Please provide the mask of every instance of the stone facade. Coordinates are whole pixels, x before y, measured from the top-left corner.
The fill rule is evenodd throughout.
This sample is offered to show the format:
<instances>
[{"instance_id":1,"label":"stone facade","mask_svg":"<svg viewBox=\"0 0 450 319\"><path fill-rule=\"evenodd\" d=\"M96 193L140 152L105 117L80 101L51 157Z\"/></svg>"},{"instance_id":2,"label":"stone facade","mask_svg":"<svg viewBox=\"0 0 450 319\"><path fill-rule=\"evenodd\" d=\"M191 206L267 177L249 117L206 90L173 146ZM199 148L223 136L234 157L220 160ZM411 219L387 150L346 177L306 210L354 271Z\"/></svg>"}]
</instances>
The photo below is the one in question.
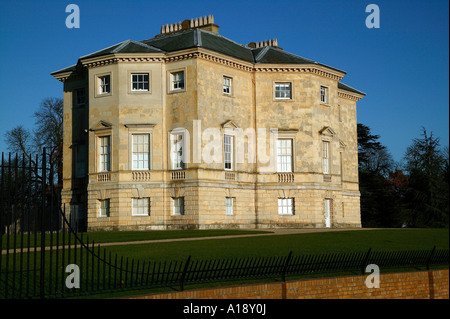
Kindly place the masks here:
<instances>
[{"instance_id":1,"label":"stone facade","mask_svg":"<svg viewBox=\"0 0 450 319\"><path fill-rule=\"evenodd\" d=\"M345 72L319 64L253 63L200 46L168 52L113 52L80 58L76 66L52 74L64 83L64 169L63 204L79 219L91 230L180 229L301 227L361 227L358 182L356 102L365 94L340 84ZM135 135L148 135L148 166L144 169L133 168L133 139ZM290 146L290 169L280 172L277 166L277 139L287 140ZM172 153L174 142L171 138L173 132L183 133L184 168L174 169ZM219 141L219 160L210 162L204 158L211 138L208 128ZM224 135L232 136L232 166L229 170L224 167ZM148 74L148 90L132 90L133 74ZM105 136L109 137L108 169L102 169L100 161L102 149L101 140ZM149 206L145 214L134 214L133 199L146 199ZM277 83L289 84L290 97L285 99L276 98ZM184 87L173 91L174 72L182 72ZM174 198L184 198L184 208L180 214L174 214ZM280 214L280 199L289 199L293 207ZM103 76L109 76L109 92L100 93ZM231 80L231 93L223 93L224 77ZM108 199L108 207L102 217L101 206ZM321 88L326 88L326 100L321 102ZM329 146L324 160L324 141ZM177 35L175 31L169 35L160 34L159 38ZM227 214L226 202L234 207ZM245 142L242 149L237 142L241 140ZM257 151L251 152L249 144ZM324 164L329 167L325 173Z\"/></svg>"}]
</instances>

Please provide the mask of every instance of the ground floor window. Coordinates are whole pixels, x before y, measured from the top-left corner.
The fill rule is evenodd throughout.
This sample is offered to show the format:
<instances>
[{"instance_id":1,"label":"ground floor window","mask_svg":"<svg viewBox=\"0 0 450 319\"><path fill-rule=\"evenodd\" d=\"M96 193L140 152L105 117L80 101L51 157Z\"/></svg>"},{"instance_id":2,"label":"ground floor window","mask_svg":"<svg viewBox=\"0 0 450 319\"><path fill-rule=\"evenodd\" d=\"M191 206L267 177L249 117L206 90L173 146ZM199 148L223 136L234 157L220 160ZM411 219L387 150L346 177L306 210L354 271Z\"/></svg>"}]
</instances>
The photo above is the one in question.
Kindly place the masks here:
<instances>
[{"instance_id":1,"label":"ground floor window","mask_svg":"<svg viewBox=\"0 0 450 319\"><path fill-rule=\"evenodd\" d=\"M226 197L225 199L226 215L234 215L234 198L232 197Z\"/></svg>"},{"instance_id":2,"label":"ground floor window","mask_svg":"<svg viewBox=\"0 0 450 319\"><path fill-rule=\"evenodd\" d=\"M150 214L150 198L133 198L132 201L132 215L135 216L149 216Z\"/></svg>"},{"instance_id":3,"label":"ground floor window","mask_svg":"<svg viewBox=\"0 0 450 319\"><path fill-rule=\"evenodd\" d=\"M178 198L173 198L173 214L176 215L184 215L184 197L176 197Z\"/></svg>"},{"instance_id":4,"label":"ground floor window","mask_svg":"<svg viewBox=\"0 0 450 319\"><path fill-rule=\"evenodd\" d=\"M99 218L100 217L110 217L110 199L99 200L100 204Z\"/></svg>"},{"instance_id":5,"label":"ground floor window","mask_svg":"<svg viewBox=\"0 0 450 319\"><path fill-rule=\"evenodd\" d=\"M327 228L331 227L333 210L333 200L331 199L325 199L324 202L324 213L325 225Z\"/></svg>"},{"instance_id":6,"label":"ground floor window","mask_svg":"<svg viewBox=\"0 0 450 319\"><path fill-rule=\"evenodd\" d=\"M278 198L278 213L281 215L293 215L294 213L294 198Z\"/></svg>"}]
</instances>

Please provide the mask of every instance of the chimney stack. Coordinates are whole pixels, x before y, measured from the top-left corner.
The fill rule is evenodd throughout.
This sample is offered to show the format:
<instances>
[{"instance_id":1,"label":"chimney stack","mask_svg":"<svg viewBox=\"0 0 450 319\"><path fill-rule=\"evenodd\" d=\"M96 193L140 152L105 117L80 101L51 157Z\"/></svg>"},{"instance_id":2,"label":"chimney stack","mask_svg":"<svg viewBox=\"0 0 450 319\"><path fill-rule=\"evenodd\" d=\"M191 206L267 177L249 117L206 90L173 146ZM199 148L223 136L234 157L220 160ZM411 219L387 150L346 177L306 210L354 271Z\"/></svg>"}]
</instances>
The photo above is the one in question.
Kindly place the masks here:
<instances>
[{"instance_id":1,"label":"chimney stack","mask_svg":"<svg viewBox=\"0 0 450 319\"><path fill-rule=\"evenodd\" d=\"M258 48L262 47L269 46L282 50L284 49L280 47L279 48L277 39L273 38L275 39L265 40L266 41L252 42L247 45L252 48Z\"/></svg>"},{"instance_id":2,"label":"chimney stack","mask_svg":"<svg viewBox=\"0 0 450 319\"><path fill-rule=\"evenodd\" d=\"M161 28L161 32L158 36L162 36L178 32L196 28L216 33L218 34L219 25L214 24L214 18L212 14L207 16L190 19L185 20L181 22L170 24L163 25Z\"/></svg>"}]
</instances>

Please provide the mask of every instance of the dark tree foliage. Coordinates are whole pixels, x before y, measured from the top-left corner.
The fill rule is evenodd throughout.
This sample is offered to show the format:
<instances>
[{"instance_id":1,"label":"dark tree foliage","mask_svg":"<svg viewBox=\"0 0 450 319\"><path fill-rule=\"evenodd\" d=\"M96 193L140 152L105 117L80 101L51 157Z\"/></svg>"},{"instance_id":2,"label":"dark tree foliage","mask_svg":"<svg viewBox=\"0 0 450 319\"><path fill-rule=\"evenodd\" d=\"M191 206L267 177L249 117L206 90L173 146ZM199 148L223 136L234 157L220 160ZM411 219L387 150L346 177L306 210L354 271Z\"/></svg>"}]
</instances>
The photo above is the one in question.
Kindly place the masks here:
<instances>
[{"instance_id":1,"label":"dark tree foliage","mask_svg":"<svg viewBox=\"0 0 450 319\"><path fill-rule=\"evenodd\" d=\"M404 158L405 164L404 170L396 167L386 147L378 141L381 136L372 134L369 127L358 123L358 140L359 178L361 197L361 218L363 227L448 227L449 219L449 153L448 146L444 151L440 150L439 140L422 128L422 138L415 138L407 150Z\"/></svg>"},{"instance_id":2,"label":"dark tree foliage","mask_svg":"<svg viewBox=\"0 0 450 319\"><path fill-rule=\"evenodd\" d=\"M392 157L385 146L378 141L380 135L374 135L370 132L370 128L362 124L358 124L358 147L359 169L359 184L361 195L361 219L363 227L401 227L401 221L400 196L389 177L394 165Z\"/></svg>"},{"instance_id":3,"label":"dark tree foliage","mask_svg":"<svg viewBox=\"0 0 450 319\"><path fill-rule=\"evenodd\" d=\"M448 147L445 153L441 150L439 138L433 137L433 133L428 134L424 127L420 138L415 138L411 146L408 147L405 155L406 167L409 177L409 184L405 192L406 196L407 218L408 224L413 227L448 227L449 217L449 190L448 167Z\"/></svg>"}]
</instances>

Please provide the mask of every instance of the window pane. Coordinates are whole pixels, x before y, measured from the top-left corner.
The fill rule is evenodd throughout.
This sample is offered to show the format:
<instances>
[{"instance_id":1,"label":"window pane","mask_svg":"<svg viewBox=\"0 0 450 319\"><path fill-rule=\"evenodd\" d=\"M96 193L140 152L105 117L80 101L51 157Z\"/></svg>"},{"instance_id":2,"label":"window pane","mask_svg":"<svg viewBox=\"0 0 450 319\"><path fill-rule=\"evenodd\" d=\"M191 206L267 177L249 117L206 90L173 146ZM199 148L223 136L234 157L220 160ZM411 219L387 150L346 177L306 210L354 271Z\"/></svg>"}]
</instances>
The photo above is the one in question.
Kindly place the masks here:
<instances>
[{"instance_id":1,"label":"window pane","mask_svg":"<svg viewBox=\"0 0 450 319\"><path fill-rule=\"evenodd\" d=\"M184 139L183 134L173 134L171 135L172 145L172 161L173 169L184 169L183 154L184 143Z\"/></svg>"},{"instance_id":2,"label":"window pane","mask_svg":"<svg viewBox=\"0 0 450 319\"><path fill-rule=\"evenodd\" d=\"M321 96L321 102L323 103L327 103L328 98L327 94L328 96L328 88L322 86L320 90Z\"/></svg>"},{"instance_id":3,"label":"window pane","mask_svg":"<svg viewBox=\"0 0 450 319\"><path fill-rule=\"evenodd\" d=\"M105 136L100 138L100 170L103 171L109 171L110 169L110 136Z\"/></svg>"},{"instance_id":4,"label":"window pane","mask_svg":"<svg viewBox=\"0 0 450 319\"><path fill-rule=\"evenodd\" d=\"M143 73L145 74L132 74L132 90L141 91L148 91L149 87L149 74L147 73Z\"/></svg>"},{"instance_id":5,"label":"window pane","mask_svg":"<svg viewBox=\"0 0 450 319\"><path fill-rule=\"evenodd\" d=\"M182 72L177 72L172 74L172 89L174 90L179 89L183 89L184 87L184 71L180 71Z\"/></svg>"},{"instance_id":6,"label":"window pane","mask_svg":"<svg viewBox=\"0 0 450 319\"><path fill-rule=\"evenodd\" d=\"M278 213L284 215L293 215L294 211L293 209L294 207L294 199L292 198L279 198L278 201Z\"/></svg>"},{"instance_id":7,"label":"window pane","mask_svg":"<svg viewBox=\"0 0 450 319\"><path fill-rule=\"evenodd\" d=\"M226 211L226 215L233 215L233 198L231 197L226 197L225 200Z\"/></svg>"},{"instance_id":8,"label":"window pane","mask_svg":"<svg viewBox=\"0 0 450 319\"><path fill-rule=\"evenodd\" d=\"M275 98L291 99L291 83L276 83L275 86Z\"/></svg>"},{"instance_id":9,"label":"window pane","mask_svg":"<svg viewBox=\"0 0 450 319\"><path fill-rule=\"evenodd\" d=\"M110 215L110 199L106 199L104 200L100 200L100 211L99 215L102 217L109 217Z\"/></svg>"},{"instance_id":10,"label":"window pane","mask_svg":"<svg viewBox=\"0 0 450 319\"><path fill-rule=\"evenodd\" d=\"M110 75L106 75L99 78L100 80L100 93L109 93L110 91Z\"/></svg>"},{"instance_id":11,"label":"window pane","mask_svg":"<svg viewBox=\"0 0 450 319\"><path fill-rule=\"evenodd\" d=\"M132 155L133 169L147 170L150 169L150 163L149 140L150 142L149 134L137 134L132 136L133 141L132 150Z\"/></svg>"},{"instance_id":12,"label":"window pane","mask_svg":"<svg viewBox=\"0 0 450 319\"><path fill-rule=\"evenodd\" d=\"M278 139L277 142L277 171L280 172L292 172L292 139Z\"/></svg>"},{"instance_id":13,"label":"window pane","mask_svg":"<svg viewBox=\"0 0 450 319\"><path fill-rule=\"evenodd\" d=\"M324 174L328 174L329 172L329 142L323 142L323 172Z\"/></svg>"},{"instance_id":14,"label":"window pane","mask_svg":"<svg viewBox=\"0 0 450 319\"><path fill-rule=\"evenodd\" d=\"M233 155L233 137L229 135L224 135L224 159L225 169L232 169Z\"/></svg>"},{"instance_id":15,"label":"window pane","mask_svg":"<svg viewBox=\"0 0 450 319\"><path fill-rule=\"evenodd\" d=\"M178 197L180 198L173 198L173 211L174 215L184 215L184 198L182 197Z\"/></svg>"},{"instance_id":16,"label":"window pane","mask_svg":"<svg viewBox=\"0 0 450 319\"><path fill-rule=\"evenodd\" d=\"M149 216L150 214L150 198L133 198L132 201L132 209L133 215L140 215Z\"/></svg>"},{"instance_id":17,"label":"window pane","mask_svg":"<svg viewBox=\"0 0 450 319\"><path fill-rule=\"evenodd\" d=\"M227 94L230 94L231 92L231 78L225 77L223 77L223 92Z\"/></svg>"}]
</instances>

